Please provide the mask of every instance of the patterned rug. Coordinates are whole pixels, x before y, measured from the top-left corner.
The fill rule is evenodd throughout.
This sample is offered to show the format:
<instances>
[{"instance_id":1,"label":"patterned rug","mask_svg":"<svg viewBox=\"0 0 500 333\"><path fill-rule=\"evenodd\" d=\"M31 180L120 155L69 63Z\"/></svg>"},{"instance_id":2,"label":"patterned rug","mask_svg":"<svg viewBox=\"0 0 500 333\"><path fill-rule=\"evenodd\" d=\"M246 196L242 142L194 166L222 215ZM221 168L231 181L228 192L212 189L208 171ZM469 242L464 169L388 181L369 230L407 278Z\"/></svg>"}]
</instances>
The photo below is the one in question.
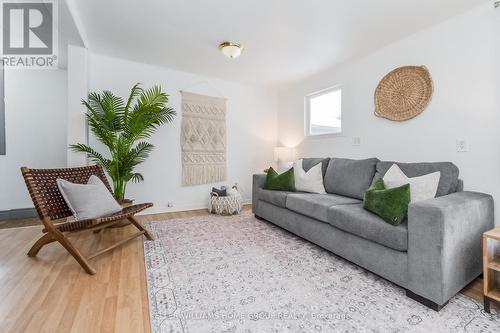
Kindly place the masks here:
<instances>
[{"instance_id":1,"label":"patterned rug","mask_svg":"<svg viewBox=\"0 0 500 333\"><path fill-rule=\"evenodd\" d=\"M152 332L214 332L455 332L500 332L500 313L485 314L481 304L460 294L453 298L445 308L437 313L406 297L403 289L356 266L311 243L267 222L255 219L249 212L235 217L207 216L147 223L156 237L156 241L146 241L144 245Z\"/></svg>"}]
</instances>

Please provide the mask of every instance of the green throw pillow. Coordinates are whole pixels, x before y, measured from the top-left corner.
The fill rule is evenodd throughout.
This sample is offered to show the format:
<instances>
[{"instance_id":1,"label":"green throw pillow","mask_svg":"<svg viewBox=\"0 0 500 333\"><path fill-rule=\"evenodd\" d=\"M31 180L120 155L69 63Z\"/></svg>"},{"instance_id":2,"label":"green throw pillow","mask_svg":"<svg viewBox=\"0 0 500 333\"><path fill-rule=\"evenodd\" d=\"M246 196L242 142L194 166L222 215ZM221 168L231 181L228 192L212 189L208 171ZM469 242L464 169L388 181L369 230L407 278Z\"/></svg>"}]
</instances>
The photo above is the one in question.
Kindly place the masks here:
<instances>
[{"instance_id":1,"label":"green throw pillow","mask_svg":"<svg viewBox=\"0 0 500 333\"><path fill-rule=\"evenodd\" d=\"M406 217L410 200L410 185L408 184L396 188L386 189L383 180L381 179L373 184L365 193L364 198L364 208L379 216L388 223L396 226L402 223Z\"/></svg>"},{"instance_id":2,"label":"green throw pillow","mask_svg":"<svg viewBox=\"0 0 500 333\"><path fill-rule=\"evenodd\" d=\"M271 166L267 172L266 181L263 189L269 190L286 191L295 192L294 179L294 169L292 168L281 174L278 174Z\"/></svg>"},{"instance_id":3,"label":"green throw pillow","mask_svg":"<svg viewBox=\"0 0 500 333\"><path fill-rule=\"evenodd\" d=\"M383 179L379 179L373 184L372 184L368 190L368 191L379 190L384 190L386 189L385 185L383 181Z\"/></svg>"}]
</instances>

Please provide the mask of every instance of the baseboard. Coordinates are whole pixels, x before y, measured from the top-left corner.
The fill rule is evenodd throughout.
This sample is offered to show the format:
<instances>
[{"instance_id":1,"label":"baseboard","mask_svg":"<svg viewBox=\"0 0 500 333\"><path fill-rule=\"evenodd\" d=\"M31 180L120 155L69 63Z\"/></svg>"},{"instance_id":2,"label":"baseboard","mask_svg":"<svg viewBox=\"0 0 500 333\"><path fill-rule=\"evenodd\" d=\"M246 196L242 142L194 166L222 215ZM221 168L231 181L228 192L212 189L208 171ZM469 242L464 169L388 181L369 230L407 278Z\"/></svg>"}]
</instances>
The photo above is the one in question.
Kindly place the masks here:
<instances>
[{"instance_id":1,"label":"baseboard","mask_svg":"<svg viewBox=\"0 0 500 333\"><path fill-rule=\"evenodd\" d=\"M206 203L202 203L204 204L192 204L180 205L170 208L155 207L155 206L139 213L138 215L149 215L156 214L169 213L187 211L197 210L208 209L208 204ZM249 205L251 204L251 200L245 200L242 205Z\"/></svg>"},{"instance_id":2,"label":"baseboard","mask_svg":"<svg viewBox=\"0 0 500 333\"><path fill-rule=\"evenodd\" d=\"M159 207L153 206L153 207L139 213L138 215L147 215L156 214L169 213L187 211L206 209L209 207L205 204L201 204L197 205L195 204L193 205L176 205L175 207L167 208L169 207L162 208L164 207Z\"/></svg>"},{"instance_id":3,"label":"baseboard","mask_svg":"<svg viewBox=\"0 0 500 333\"><path fill-rule=\"evenodd\" d=\"M176 212L197 210L206 209L208 208L208 204L205 203L201 204L193 204L181 205L171 208L167 208L153 207L149 209L138 214L139 215L143 215L156 214ZM3 220L33 218L38 216L35 208L19 208L21 209L16 209L0 211L0 221ZM242 203L245 205L251 204L251 200L246 200Z\"/></svg>"},{"instance_id":4,"label":"baseboard","mask_svg":"<svg viewBox=\"0 0 500 333\"><path fill-rule=\"evenodd\" d=\"M20 209L16 209L0 211L0 220L22 219L29 218L33 218L38 216L35 208L22 208Z\"/></svg>"}]
</instances>

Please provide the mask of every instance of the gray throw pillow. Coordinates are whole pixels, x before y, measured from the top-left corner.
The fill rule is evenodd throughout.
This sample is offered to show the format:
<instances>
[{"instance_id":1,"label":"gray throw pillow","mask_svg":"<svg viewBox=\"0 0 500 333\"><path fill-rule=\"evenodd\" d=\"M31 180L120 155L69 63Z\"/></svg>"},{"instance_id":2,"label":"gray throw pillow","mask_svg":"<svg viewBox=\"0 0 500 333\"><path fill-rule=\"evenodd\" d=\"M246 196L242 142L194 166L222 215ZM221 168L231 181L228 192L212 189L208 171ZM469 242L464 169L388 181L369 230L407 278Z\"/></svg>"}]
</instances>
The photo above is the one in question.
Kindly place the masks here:
<instances>
[{"instance_id":1,"label":"gray throw pillow","mask_svg":"<svg viewBox=\"0 0 500 333\"><path fill-rule=\"evenodd\" d=\"M58 179L56 180L58 188L66 203L72 212L74 217L78 220L91 219L106 216L121 211L122 207L117 202L100 178L94 175L92 175L89 179L87 184L80 184L72 183L63 179Z\"/></svg>"},{"instance_id":2,"label":"gray throw pillow","mask_svg":"<svg viewBox=\"0 0 500 333\"><path fill-rule=\"evenodd\" d=\"M359 199L363 199L364 194L370 186L376 171L376 166L379 160L375 158L360 160L337 158L332 158L329 163L324 181L326 192L340 195Z\"/></svg>"}]
</instances>

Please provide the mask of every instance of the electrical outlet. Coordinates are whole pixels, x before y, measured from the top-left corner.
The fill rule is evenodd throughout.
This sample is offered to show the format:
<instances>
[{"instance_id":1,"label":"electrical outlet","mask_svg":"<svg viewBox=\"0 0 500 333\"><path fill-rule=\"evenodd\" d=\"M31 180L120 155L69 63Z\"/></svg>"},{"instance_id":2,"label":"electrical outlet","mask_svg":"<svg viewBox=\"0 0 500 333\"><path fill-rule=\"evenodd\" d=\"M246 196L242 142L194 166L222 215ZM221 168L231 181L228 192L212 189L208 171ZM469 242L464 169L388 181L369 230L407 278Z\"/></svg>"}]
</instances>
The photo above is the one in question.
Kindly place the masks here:
<instances>
[{"instance_id":1,"label":"electrical outlet","mask_svg":"<svg viewBox=\"0 0 500 333\"><path fill-rule=\"evenodd\" d=\"M467 152L468 150L468 144L466 140L462 139L457 139L456 142L456 148L457 152Z\"/></svg>"},{"instance_id":2,"label":"electrical outlet","mask_svg":"<svg viewBox=\"0 0 500 333\"><path fill-rule=\"evenodd\" d=\"M167 204L167 207L171 207L169 208L174 207L174 203L171 201L170 200Z\"/></svg>"},{"instance_id":3,"label":"electrical outlet","mask_svg":"<svg viewBox=\"0 0 500 333\"><path fill-rule=\"evenodd\" d=\"M360 146L361 144L361 138L359 137L353 137L352 140L352 146Z\"/></svg>"}]
</instances>

